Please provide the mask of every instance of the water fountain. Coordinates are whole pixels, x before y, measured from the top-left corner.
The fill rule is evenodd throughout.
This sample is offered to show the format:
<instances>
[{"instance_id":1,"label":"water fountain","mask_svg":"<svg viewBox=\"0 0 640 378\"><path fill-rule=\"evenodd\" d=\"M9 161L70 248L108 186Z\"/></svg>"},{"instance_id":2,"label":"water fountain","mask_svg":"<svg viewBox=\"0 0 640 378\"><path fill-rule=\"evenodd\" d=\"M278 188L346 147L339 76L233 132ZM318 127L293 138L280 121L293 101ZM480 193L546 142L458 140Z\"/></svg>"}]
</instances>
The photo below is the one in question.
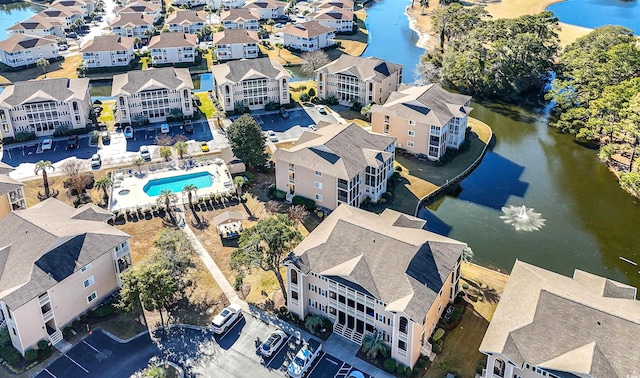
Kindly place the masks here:
<instances>
[{"instance_id":1,"label":"water fountain","mask_svg":"<svg viewBox=\"0 0 640 378\"><path fill-rule=\"evenodd\" d=\"M502 212L505 214L499 217L507 224L512 224L517 231L537 231L545 225L546 220L542 218L540 213L536 213L533 208L528 208L524 205L520 206L516 206L510 205L511 206L502 207Z\"/></svg>"}]
</instances>

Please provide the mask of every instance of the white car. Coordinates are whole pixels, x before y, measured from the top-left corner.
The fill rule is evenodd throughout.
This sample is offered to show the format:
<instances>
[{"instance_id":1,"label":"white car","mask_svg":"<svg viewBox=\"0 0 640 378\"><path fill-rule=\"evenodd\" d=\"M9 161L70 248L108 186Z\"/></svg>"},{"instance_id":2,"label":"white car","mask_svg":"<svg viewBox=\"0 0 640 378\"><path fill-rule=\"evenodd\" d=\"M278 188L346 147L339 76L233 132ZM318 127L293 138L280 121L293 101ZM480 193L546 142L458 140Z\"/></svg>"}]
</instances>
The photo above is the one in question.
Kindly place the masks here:
<instances>
[{"instance_id":1,"label":"white car","mask_svg":"<svg viewBox=\"0 0 640 378\"><path fill-rule=\"evenodd\" d=\"M147 146L141 146L139 151L140 153L141 158L145 160L151 160L151 158L149 150Z\"/></svg>"},{"instance_id":2,"label":"white car","mask_svg":"<svg viewBox=\"0 0 640 378\"><path fill-rule=\"evenodd\" d=\"M278 141L278 137L276 135L274 131L271 130L267 132L267 135L270 141L272 142L276 142Z\"/></svg>"},{"instance_id":3,"label":"white car","mask_svg":"<svg viewBox=\"0 0 640 378\"><path fill-rule=\"evenodd\" d=\"M317 126L313 124L312 124L308 126L308 129L312 131L317 131Z\"/></svg>"},{"instance_id":4,"label":"white car","mask_svg":"<svg viewBox=\"0 0 640 378\"><path fill-rule=\"evenodd\" d=\"M161 125L161 132L162 134L166 134L170 132L170 128L168 124L164 123L162 124Z\"/></svg>"},{"instance_id":5,"label":"white car","mask_svg":"<svg viewBox=\"0 0 640 378\"><path fill-rule=\"evenodd\" d=\"M350 372L347 378L364 378L364 374L359 371L355 370L354 370Z\"/></svg>"},{"instance_id":6,"label":"white car","mask_svg":"<svg viewBox=\"0 0 640 378\"><path fill-rule=\"evenodd\" d=\"M284 342L287 338L286 333L280 330L277 330L270 335L261 345L259 349L259 353L266 357L270 357L282 346Z\"/></svg>"},{"instance_id":7,"label":"white car","mask_svg":"<svg viewBox=\"0 0 640 378\"><path fill-rule=\"evenodd\" d=\"M100 168L101 164L101 156L98 154L94 154L91 159L90 166L91 164L91 168L95 168L96 169Z\"/></svg>"},{"instance_id":8,"label":"white car","mask_svg":"<svg viewBox=\"0 0 640 378\"><path fill-rule=\"evenodd\" d=\"M287 370L289 377L294 378L301 378L319 354L322 348L322 344L314 339L310 339L299 351L296 355L292 362L288 366Z\"/></svg>"},{"instance_id":9,"label":"white car","mask_svg":"<svg viewBox=\"0 0 640 378\"><path fill-rule=\"evenodd\" d=\"M322 105L316 105L315 107L318 112L322 114L327 114L326 108Z\"/></svg>"},{"instance_id":10,"label":"white car","mask_svg":"<svg viewBox=\"0 0 640 378\"><path fill-rule=\"evenodd\" d=\"M219 314L215 316L211 323L212 328L213 332L217 334L221 334L227 331L230 327L238 319L242 316L242 310L239 304L232 304L231 305L222 310Z\"/></svg>"},{"instance_id":11,"label":"white car","mask_svg":"<svg viewBox=\"0 0 640 378\"><path fill-rule=\"evenodd\" d=\"M42 143L42 151L50 150L52 147L52 139L48 138L46 140L45 138L43 142Z\"/></svg>"},{"instance_id":12,"label":"white car","mask_svg":"<svg viewBox=\"0 0 640 378\"><path fill-rule=\"evenodd\" d=\"M130 139L133 138L133 128L130 126L126 126L124 129L124 135L126 139Z\"/></svg>"}]
</instances>

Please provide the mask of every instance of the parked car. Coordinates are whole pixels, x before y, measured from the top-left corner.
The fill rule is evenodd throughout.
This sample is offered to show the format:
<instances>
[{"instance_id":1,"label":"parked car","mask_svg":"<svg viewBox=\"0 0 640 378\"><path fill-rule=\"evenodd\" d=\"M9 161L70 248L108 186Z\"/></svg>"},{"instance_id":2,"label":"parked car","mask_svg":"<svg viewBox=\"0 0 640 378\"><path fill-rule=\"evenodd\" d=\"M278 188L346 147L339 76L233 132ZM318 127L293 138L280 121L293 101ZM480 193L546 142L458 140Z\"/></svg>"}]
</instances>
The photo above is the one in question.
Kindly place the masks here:
<instances>
[{"instance_id":1,"label":"parked car","mask_svg":"<svg viewBox=\"0 0 640 378\"><path fill-rule=\"evenodd\" d=\"M294 378L301 378L317 356L320 352L322 348L322 344L314 339L310 339L298 352L292 362L288 366L287 370L289 377Z\"/></svg>"},{"instance_id":2,"label":"parked car","mask_svg":"<svg viewBox=\"0 0 640 378\"><path fill-rule=\"evenodd\" d=\"M200 142L200 147L202 152L209 152L210 149L208 143L204 141Z\"/></svg>"},{"instance_id":3,"label":"parked car","mask_svg":"<svg viewBox=\"0 0 640 378\"><path fill-rule=\"evenodd\" d=\"M59 46L59 51L64 51L68 50L68 45L64 44Z\"/></svg>"},{"instance_id":4,"label":"parked car","mask_svg":"<svg viewBox=\"0 0 640 378\"><path fill-rule=\"evenodd\" d=\"M130 126L126 126L124 129L124 134L125 138L129 139L133 138L133 128Z\"/></svg>"},{"instance_id":5,"label":"parked car","mask_svg":"<svg viewBox=\"0 0 640 378\"><path fill-rule=\"evenodd\" d=\"M185 120L183 126L185 132L188 133L192 133L194 132L194 128L191 120Z\"/></svg>"},{"instance_id":6,"label":"parked car","mask_svg":"<svg viewBox=\"0 0 640 378\"><path fill-rule=\"evenodd\" d=\"M327 114L326 108L322 105L316 105L315 107L318 112L322 114Z\"/></svg>"},{"instance_id":7,"label":"parked car","mask_svg":"<svg viewBox=\"0 0 640 378\"><path fill-rule=\"evenodd\" d=\"M275 142L279 141L278 140L278 137L276 135L274 131L270 130L267 134L270 141Z\"/></svg>"},{"instance_id":8,"label":"parked car","mask_svg":"<svg viewBox=\"0 0 640 378\"><path fill-rule=\"evenodd\" d=\"M48 138L46 140L45 138L43 142L42 143L42 151L50 150L52 147L52 139Z\"/></svg>"},{"instance_id":9,"label":"parked car","mask_svg":"<svg viewBox=\"0 0 640 378\"><path fill-rule=\"evenodd\" d=\"M78 36L78 34L74 32L70 32L72 33L69 33L65 36L68 38L77 38Z\"/></svg>"},{"instance_id":10,"label":"parked car","mask_svg":"<svg viewBox=\"0 0 640 378\"><path fill-rule=\"evenodd\" d=\"M259 353L266 357L271 357L283 344L287 338L286 333L281 330L277 330L272 333L261 345L259 349Z\"/></svg>"},{"instance_id":11,"label":"parked car","mask_svg":"<svg viewBox=\"0 0 640 378\"><path fill-rule=\"evenodd\" d=\"M281 117L286 119L287 118L289 117L288 111L283 107L280 108L280 113Z\"/></svg>"},{"instance_id":12,"label":"parked car","mask_svg":"<svg viewBox=\"0 0 640 378\"><path fill-rule=\"evenodd\" d=\"M106 130L105 130L101 132L102 143L105 144L109 144L110 142L110 133Z\"/></svg>"},{"instance_id":13,"label":"parked car","mask_svg":"<svg viewBox=\"0 0 640 378\"><path fill-rule=\"evenodd\" d=\"M151 160L151 156L149 150L147 146L143 145L142 147L141 145L139 150L141 158L148 161L149 160Z\"/></svg>"},{"instance_id":14,"label":"parked car","mask_svg":"<svg viewBox=\"0 0 640 378\"><path fill-rule=\"evenodd\" d=\"M168 124L164 123L162 124L161 125L161 132L162 134L166 134L170 132L170 128Z\"/></svg>"},{"instance_id":15,"label":"parked car","mask_svg":"<svg viewBox=\"0 0 640 378\"><path fill-rule=\"evenodd\" d=\"M317 131L317 126L313 124L312 124L308 126L308 129L312 131Z\"/></svg>"},{"instance_id":16,"label":"parked car","mask_svg":"<svg viewBox=\"0 0 640 378\"><path fill-rule=\"evenodd\" d=\"M364 374L362 372L355 370L354 370L350 372L347 378L364 378Z\"/></svg>"},{"instance_id":17,"label":"parked car","mask_svg":"<svg viewBox=\"0 0 640 378\"><path fill-rule=\"evenodd\" d=\"M242 315L242 310L240 305L234 303L222 310L219 314L215 316L211 323L212 327L212 331L217 334L221 334L227 331L235 321L239 319Z\"/></svg>"},{"instance_id":18,"label":"parked car","mask_svg":"<svg viewBox=\"0 0 640 378\"><path fill-rule=\"evenodd\" d=\"M78 147L78 137L77 135L73 135L68 137L67 150L74 149Z\"/></svg>"},{"instance_id":19,"label":"parked car","mask_svg":"<svg viewBox=\"0 0 640 378\"><path fill-rule=\"evenodd\" d=\"M98 154L94 154L91 159L91 168L95 168L96 169L100 168L101 164L101 156Z\"/></svg>"}]
</instances>

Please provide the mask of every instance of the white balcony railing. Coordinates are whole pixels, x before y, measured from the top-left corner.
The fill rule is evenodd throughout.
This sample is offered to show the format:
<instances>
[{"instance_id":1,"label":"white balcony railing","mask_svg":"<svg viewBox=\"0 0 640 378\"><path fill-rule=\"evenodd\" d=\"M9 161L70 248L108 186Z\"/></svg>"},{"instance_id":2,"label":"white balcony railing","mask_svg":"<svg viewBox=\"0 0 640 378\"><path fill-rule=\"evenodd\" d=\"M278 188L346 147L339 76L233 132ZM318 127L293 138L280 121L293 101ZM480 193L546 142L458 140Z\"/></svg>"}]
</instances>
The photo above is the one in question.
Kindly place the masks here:
<instances>
[{"instance_id":1,"label":"white balcony railing","mask_svg":"<svg viewBox=\"0 0 640 378\"><path fill-rule=\"evenodd\" d=\"M45 323L54 318L53 310L51 309L49 310L43 314L43 320Z\"/></svg>"}]
</instances>

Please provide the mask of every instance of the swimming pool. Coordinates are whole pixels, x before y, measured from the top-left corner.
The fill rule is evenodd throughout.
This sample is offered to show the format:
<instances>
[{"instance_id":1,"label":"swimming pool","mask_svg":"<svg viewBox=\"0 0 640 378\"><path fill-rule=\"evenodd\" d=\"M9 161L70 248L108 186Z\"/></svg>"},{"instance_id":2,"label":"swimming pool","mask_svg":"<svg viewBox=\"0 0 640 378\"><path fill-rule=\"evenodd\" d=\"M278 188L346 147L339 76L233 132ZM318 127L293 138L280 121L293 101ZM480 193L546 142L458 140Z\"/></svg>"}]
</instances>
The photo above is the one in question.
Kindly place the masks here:
<instances>
[{"instance_id":1,"label":"swimming pool","mask_svg":"<svg viewBox=\"0 0 640 378\"><path fill-rule=\"evenodd\" d=\"M191 184L195 185L198 189L211 187L213 183L213 178L209 172L200 172L189 174L157 179L149 180L143 187L144 192L149 196L158 196L162 190L169 190L175 193L181 193L183 188L187 185Z\"/></svg>"}]
</instances>

